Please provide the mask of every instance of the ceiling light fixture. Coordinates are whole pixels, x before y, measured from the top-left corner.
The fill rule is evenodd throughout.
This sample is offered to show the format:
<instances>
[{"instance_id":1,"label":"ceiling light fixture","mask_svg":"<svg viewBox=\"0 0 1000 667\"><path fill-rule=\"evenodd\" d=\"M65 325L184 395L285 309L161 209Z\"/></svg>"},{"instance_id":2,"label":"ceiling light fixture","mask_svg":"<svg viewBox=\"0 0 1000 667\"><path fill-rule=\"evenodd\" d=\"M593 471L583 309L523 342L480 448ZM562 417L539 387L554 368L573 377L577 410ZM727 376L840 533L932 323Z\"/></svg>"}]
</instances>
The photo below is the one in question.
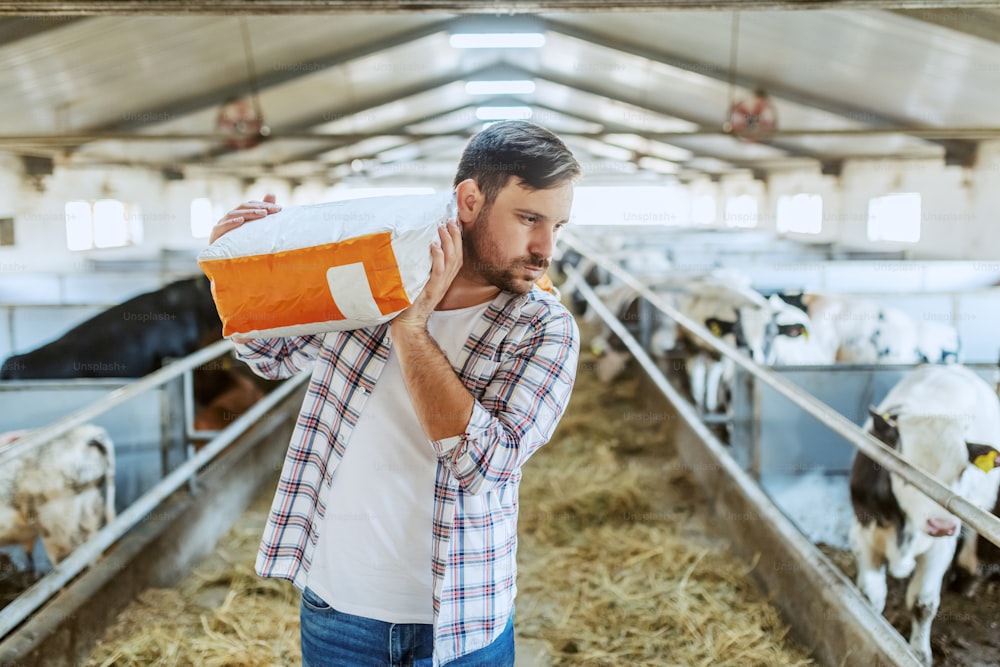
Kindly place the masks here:
<instances>
[{"instance_id":1,"label":"ceiling light fixture","mask_svg":"<svg viewBox=\"0 0 1000 667\"><path fill-rule=\"evenodd\" d=\"M457 33L450 36L450 45L455 48L539 48L545 44L545 35L541 33Z\"/></svg>"},{"instance_id":2,"label":"ceiling light fixture","mask_svg":"<svg viewBox=\"0 0 1000 667\"><path fill-rule=\"evenodd\" d=\"M466 93L473 95L532 94L535 89L535 83L531 80L494 80L492 81L470 81L466 83Z\"/></svg>"}]
</instances>

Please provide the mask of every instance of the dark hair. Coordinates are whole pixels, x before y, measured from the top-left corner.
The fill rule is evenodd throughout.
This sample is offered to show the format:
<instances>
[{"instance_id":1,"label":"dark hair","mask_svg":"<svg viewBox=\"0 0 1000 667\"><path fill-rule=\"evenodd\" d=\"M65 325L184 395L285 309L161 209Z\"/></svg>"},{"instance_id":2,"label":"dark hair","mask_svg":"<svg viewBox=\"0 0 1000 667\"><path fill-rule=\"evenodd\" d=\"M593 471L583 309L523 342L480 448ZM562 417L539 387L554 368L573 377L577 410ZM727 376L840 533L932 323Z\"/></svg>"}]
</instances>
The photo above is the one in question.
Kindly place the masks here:
<instances>
[{"instance_id":1,"label":"dark hair","mask_svg":"<svg viewBox=\"0 0 1000 667\"><path fill-rule=\"evenodd\" d=\"M491 205L512 176L521 179L525 185L533 189L545 189L579 178L582 172L580 165L564 143L555 134L540 126L526 121L515 120L494 123L471 138L463 151L453 185L457 185L467 179L474 179L484 196L487 207Z\"/></svg>"}]
</instances>

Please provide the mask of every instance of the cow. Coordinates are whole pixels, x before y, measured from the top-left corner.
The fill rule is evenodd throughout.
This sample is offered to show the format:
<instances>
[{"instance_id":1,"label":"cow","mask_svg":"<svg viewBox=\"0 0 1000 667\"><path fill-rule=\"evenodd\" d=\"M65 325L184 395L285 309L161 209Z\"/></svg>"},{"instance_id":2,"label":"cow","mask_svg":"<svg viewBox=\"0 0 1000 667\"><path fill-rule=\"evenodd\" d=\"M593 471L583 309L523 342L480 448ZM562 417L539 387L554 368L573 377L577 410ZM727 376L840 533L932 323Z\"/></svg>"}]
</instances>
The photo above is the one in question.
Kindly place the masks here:
<instances>
[{"instance_id":1,"label":"cow","mask_svg":"<svg viewBox=\"0 0 1000 667\"><path fill-rule=\"evenodd\" d=\"M935 321L920 320L916 322L917 336L917 354L919 361L927 363L954 363L960 361L962 348L959 334L955 327Z\"/></svg>"},{"instance_id":2,"label":"cow","mask_svg":"<svg viewBox=\"0 0 1000 667\"><path fill-rule=\"evenodd\" d=\"M222 325L214 303L209 280L204 275L173 282L157 290L139 295L106 310L76 326L59 338L26 353L9 357L0 372L0 379L63 379L93 377L135 378L147 375L172 360L184 357L222 338ZM242 373L226 361L221 365L213 361L194 370L193 378L196 419L206 430L216 430L224 427L262 396L263 392L248 385L249 369Z\"/></svg>"},{"instance_id":3,"label":"cow","mask_svg":"<svg viewBox=\"0 0 1000 667\"><path fill-rule=\"evenodd\" d=\"M884 611L887 592L886 573L899 580L910 577L904 602L911 615L910 645L926 666L931 664L930 627L939 605L943 579L955 555L960 527L968 538L958 558L959 567L977 569L975 549L976 535L968 526L963 528L959 519L894 474L889 473L862 452L857 452L850 473L850 494L854 513L849 540L857 565L857 586L877 611ZM923 365L906 375L871 412L863 427L911 464L987 511L994 506L1000 481L1000 470L995 469L1000 441L1000 403L991 387L964 365Z\"/></svg>"},{"instance_id":4,"label":"cow","mask_svg":"<svg viewBox=\"0 0 1000 667\"><path fill-rule=\"evenodd\" d=\"M0 546L19 544L27 555L29 570L34 570L34 550L36 539L40 537L48 558L53 565L57 564L115 518L115 449L106 430L94 424L82 424L0 466ZM24 436L28 431L17 431L0 436L0 448Z\"/></svg>"},{"instance_id":5,"label":"cow","mask_svg":"<svg viewBox=\"0 0 1000 667\"><path fill-rule=\"evenodd\" d=\"M645 276L641 280L661 297L683 313L759 362L768 365L829 363L832 359L810 340L810 321L805 313L776 297L765 298L751 288L749 279L741 274L720 270L709 274L671 273ZM715 412L725 408L727 388L735 371L733 361L719 357L711 348L677 326L670 318L651 307L645 321L639 317L640 300L636 291L627 285L617 285L602 291L602 300L634 336L644 331L648 350L655 359L665 359L670 352L683 346L688 350L686 369L695 403L706 412ZM592 341L591 347L597 358L597 374L602 381L611 381L623 372L630 356L621 341L612 332L606 332Z\"/></svg>"},{"instance_id":6,"label":"cow","mask_svg":"<svg viewBox=\"0 0 1000 667\"><path fill-rule=\"evenodd\" d=\"M670 262L663 251L655 248L633 249L607 253L605 257L615 262L631 275L641 280L654 279L670 268ZM599 292L601 287L614 288L611 274L592 259L586 258L576 251L568 248L553 263L556 267L560 277L566 277L566 267L572 267L578 271L588 286ZM575 287L571 280L563 284L563 290L567 293L570 307L573 313L579 316L588 315L588 303Z\"/></svg>"},{"instance_id":7,"label":"cow","mask_svg":"<svg viewBox=\"0 0 1000 667\"><path fill-rule=\"evenodd\" d=\"M8 357L0 370L0 379L51 379L89 377L142 377L160 368L166 360L185 356L222 338L222 325L214 304L208 279L202 276L173 282L157 290L139 295L103 311L74 327L57 339L29 352Z\"/></svg>"},{"instance_id":8,"label":"cow","mask_svg":"<svg viewBox=\"0 0 1000 667\"><path fill-rule=\"evenodd\" d=\"M633 287L623 284L618 284L602 290L600 294L602 301L633 337L647 344L648 351L654 359L661 360L676 346L676 325L662 312L651 306L643 307L644 301ZM631 356L621 339L605 326L602 332L591 341L591 352L597 357L596 374L601 382L611 382L623 373Z\"/></svg>"},{"instance_id":9,"label":"cow","mask_svg":"<svg viewBox=\"0 0 1000 667\"><path fill-rule=\"evenodd\" d=\"M678 302L679 309L691 319L706 327L711 333L737 348L762 365L797 365L830 363L832 357L811 338L812 322L807 314L775 296L766 298L750 288L746 283L724 277L720 280L705 280L692 283ZM735 370L735 363L727 358L718 358L717 354L695 336L682 332L680 336L691 352L687 363L688 377L695 404L705 412L720 412L727 408L729 391Z\"/></svg>"},{"instance_id":10,"label":"cow","mask_svg":"<svg viewBox=\"0 0 1000 667\"><path fill-rule=\"evenodd\" d=\"M201 403L196 392L196 408L193 425L195 430L201 432L208 432L221 430L227 427L263 397L265 392L261 385L266 383L273 384L273 382L256 380L249 376L250 371L243 372L224 368L202 371L201 396L211 396L209 401ZM201 449L208 441L200 437L193 440L196 451ZM211 388L205 386L207 378L214 384Z\"/></svg>"},{"instance_id":11,"label":"cow","mask_svg":"<svg viewBox=\"0 0 1000 667\"><path fill-rule=\"evenodd\" d=\"M882 305L870 299L830 294L781 295L782 299L803 309L810 317L817 343L839 363L882 364L946 363L959 361L961 345L957 330L952 326L933 321L918 321L900 309Z\"/></svg>"},{"instance_id":12,"label":"cow","mask_svg":"<svg viewBox=\"0 0 1000 667\"><path fill-rule=\"evenodd\" d=\"M600 267L592 260L584 258L580 253L572 249L568 249L552 262L557 271L558 277L563 283L561 289L566 294L570 309L576 316L583 316L587 311L587 304L586 300L576 287L573 281L568 279L567 267L571 267L580 273L584 282L592 288L605 284L610 280L606 271Z\"/></svg>"}]
</instances>

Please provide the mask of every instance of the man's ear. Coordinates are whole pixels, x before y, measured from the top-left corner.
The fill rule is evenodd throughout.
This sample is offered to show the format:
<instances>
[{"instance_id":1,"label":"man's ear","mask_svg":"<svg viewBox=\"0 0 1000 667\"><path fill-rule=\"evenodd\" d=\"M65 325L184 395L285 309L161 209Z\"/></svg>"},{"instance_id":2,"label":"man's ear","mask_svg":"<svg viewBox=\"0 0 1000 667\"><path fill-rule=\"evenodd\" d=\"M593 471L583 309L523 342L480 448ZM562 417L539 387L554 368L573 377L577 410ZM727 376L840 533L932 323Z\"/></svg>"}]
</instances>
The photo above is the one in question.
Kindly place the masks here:
<instances>
[{"instance_id":1,"label":"man's ear","mask_svg":"<svg viewBox=\"0 0 1000 667\"><path fill-rule=\"evenodd\" d=\"M481 210L484 203L484 197L475 180L470 178L463 181L458 184L455 189L459 221L464 225L470 224L476 220Z\"/></svg>"}]
</instances>

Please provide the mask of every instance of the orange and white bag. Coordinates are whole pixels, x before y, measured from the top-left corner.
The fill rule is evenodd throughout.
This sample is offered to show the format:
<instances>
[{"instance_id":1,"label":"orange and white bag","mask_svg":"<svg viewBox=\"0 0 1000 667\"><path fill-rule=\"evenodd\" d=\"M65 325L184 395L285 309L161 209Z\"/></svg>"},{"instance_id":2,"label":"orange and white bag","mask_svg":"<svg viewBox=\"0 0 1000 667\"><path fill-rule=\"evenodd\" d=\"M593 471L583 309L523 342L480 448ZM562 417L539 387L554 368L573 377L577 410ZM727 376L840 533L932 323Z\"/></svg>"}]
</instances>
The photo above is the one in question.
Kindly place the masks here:
<instances>
[{"instance_id":1,"label":"orange and white bag","mask_svg":"<svg viewBox=\"0 0 1000 667\"><path fill-rule=\"evenodd\" d=\"M261 219L250 221L223 235L198 255L198 264L211 281L212 291L226 337L238 334L256 337L289 336L361 328L384 323L413 303L426 284L431 270L430 245L439 239L437 227L456 217L455 194L381 196L305 206L290 206Z\"/></svg>"}]
</instances>

